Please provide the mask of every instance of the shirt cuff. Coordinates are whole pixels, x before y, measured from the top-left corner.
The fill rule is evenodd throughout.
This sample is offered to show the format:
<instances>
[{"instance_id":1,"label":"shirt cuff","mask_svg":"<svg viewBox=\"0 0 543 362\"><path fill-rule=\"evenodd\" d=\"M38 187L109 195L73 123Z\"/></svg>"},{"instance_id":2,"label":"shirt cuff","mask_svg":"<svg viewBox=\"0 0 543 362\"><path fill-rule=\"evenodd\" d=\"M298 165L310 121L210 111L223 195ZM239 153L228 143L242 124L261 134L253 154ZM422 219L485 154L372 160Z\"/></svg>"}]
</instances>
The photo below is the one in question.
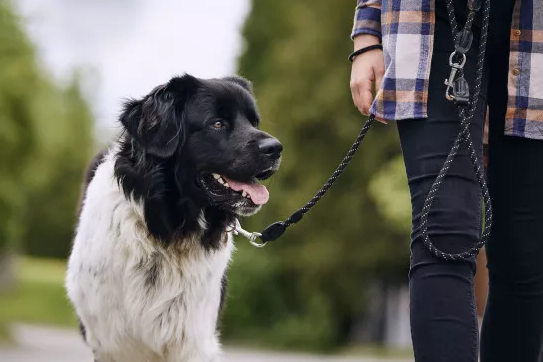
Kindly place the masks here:
<instances>
[{"instance_id":1,"label":"shirt cuff","mask_svg":"<svg viewBox=\"0 0 543 362\"><path fill-rule=\"evenodd\" d=\"M351 39L361 34L370 34L376 36L381 42L381 1L371 0L359 0L355 13L353 27L351 35Z\"/></svg>"}]
</instances>

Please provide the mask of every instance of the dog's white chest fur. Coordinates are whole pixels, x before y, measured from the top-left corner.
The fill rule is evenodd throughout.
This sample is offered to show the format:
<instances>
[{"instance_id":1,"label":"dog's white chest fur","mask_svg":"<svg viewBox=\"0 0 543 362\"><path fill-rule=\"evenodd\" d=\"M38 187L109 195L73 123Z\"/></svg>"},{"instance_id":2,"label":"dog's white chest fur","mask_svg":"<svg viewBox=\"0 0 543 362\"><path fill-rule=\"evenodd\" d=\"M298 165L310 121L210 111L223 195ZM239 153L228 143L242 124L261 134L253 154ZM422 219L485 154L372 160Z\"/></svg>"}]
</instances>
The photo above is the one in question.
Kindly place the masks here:
<instances>
[{"instance_id":1,"label":"dog's white chest fur","mask_svg":"<svg viewBox=\"0 0 543 362\"><path fill-rule=\"evenodd\" d=\"M86 341L93 351L98 362L145 362L149 361L180 362L206 362L217 361L220 350L216 329L221 293L222 280L233 249L231 235L224 235L225 239L220 249L205 249L194 235L194 240L185 240L177 246L166 249L150 239L144 223L142 206L135 202L127 200L114 177L114 159L111 152L98 168L88 188L68 268L66 283L69 297L86 329Z\"/></svg>"}]
</instances>

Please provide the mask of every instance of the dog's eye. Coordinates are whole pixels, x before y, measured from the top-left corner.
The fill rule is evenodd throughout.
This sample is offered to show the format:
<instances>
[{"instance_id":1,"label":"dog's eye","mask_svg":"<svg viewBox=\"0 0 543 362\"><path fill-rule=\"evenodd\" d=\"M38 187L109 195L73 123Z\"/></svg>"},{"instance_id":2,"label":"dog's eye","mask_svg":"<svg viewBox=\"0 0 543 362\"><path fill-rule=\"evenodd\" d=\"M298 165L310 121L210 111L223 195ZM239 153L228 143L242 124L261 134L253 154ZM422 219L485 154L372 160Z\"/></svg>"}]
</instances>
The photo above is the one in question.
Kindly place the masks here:
<instances>
[{"instance_id":1,"label":"dog's eye","mask_svg":"<svg viewBox=\"0 0 543 362\"><path fill-rule=\"evenodd\" d=\"M217 129L221 129L225 127L225 125L223 121L215 121L215 122L211 124L212 128Z\"/></svg>"}]
</instances>

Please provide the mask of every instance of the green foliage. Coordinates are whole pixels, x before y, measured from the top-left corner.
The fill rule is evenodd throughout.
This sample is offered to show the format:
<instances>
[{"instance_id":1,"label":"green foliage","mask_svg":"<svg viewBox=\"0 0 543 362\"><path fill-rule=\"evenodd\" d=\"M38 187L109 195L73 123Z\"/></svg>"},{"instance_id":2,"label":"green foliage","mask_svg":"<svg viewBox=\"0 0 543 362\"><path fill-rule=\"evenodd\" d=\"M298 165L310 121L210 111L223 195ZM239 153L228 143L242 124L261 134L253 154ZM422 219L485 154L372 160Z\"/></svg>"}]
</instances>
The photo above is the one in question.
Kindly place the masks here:
<instances>
[{"instance_id":1,"label":"green foliage","mask_svg":"<svg viewBox=\"0 0 543 362\"><path fill-rule=\"evenodd\" d=\"M17 263L17 286L13 293L0 299L0 325L4 324L19 323L46 324L69 327L76 327L77 323L75 315L66 297L64 286L64 278L66 266L64 261L35 259L31 258L20 258Z\"/></svg>"},{"instance_id":2,"label":"green foliage","mask_svg":"<svg viewBox=\"0 0 543 362\"><path fill-rule=\"evenodd\" d=\"M369 185L369 190L374 199L379 210L390 222L391 226L398 229L406 235L410 233L411 229L411 206L409 193L406 187L407 181L404 164L402 155L393 159L376 173Z\"/></svg>"},{"instance_id":3,"label":"green foliage","mask_svg":"<svg viewBox=\"0 0 543 362\"><path fill-rule=\"evenodd\" d=\"M230 339L249 338L258 342L299 348L328 349L348 342L354 320L365 314L366 286L374 277L387 275L404 277L405 267L408 263L408 235L402 227L389 227L401 220L391 213L396 195L401 209L406 207L406 189L396 188L393 194L389 193L389 182L377 187L379 177L398 179L403 171L395 166L400 152L395 127L375 124L346 172L313 210L307 214L302 222L290 228L282 238L261 250L250 250L242 238L230 272L231 288L230 297L223 321L223 334ZM269 186L272 201L259 214L243 222L247 229L259 230L274 221L284 219L310 199L326 180L346 153L365 120L353 106L349 88L350 64L345 57L353 50L350 35L355 4L353 0L252 1L253 7L244 27L245 49L239 61L239 73L253 82L262 118L262 128L280 139L285 148L281 169Z\"/></svg>"},{"instance_id":4,"label":"green foliage","mask_svg":"<svg viewBox=\"0 0 543 362\"><path fill-rule=\"evenodd\" d=\"M76 208L82 175L92 149L92 115L79 90L79 81L76 77L67 87L62 87L53 81L41 67L33 46L22 29L21 22L7 1L0 1L0 160L0 244L22 248L30 254L60 257L65 257L69 249L75 221Z\"/></svg>"},{"instance_id":5,"label":"green foliage","mask_svg":"<svg viewBox=\"0 0 543 362\"><path fill-rule=\"evenodd\" d=\"M24 221L27 228L25 238L25 251L28 255L62 258L68 256L76 221L76 209L81 190L82 178L92 150L92 115L80 92L78 82L76 79L67 89L55 92L50 90L44 93L44 104L57 104L48 111L52 112L37 123L38 133L40 141L37 146L40 158L34 159L27 171L29 208Z\"/></svg>"},{"instance_id":6,"label":"green foliage","mask_svg":"<svg viewBox=\"0 0 543 362\"><path fill-rule=\"evenodd\" d=\"M32 106L31 90L38 84L38 73L34 61L34 52L28 40L20 28L16 18L5 1L0 1L0 161L0 248L13 247L21 237L23 230L21 221L25 203L23 178L25 167L34 150L33 146L36 136L33 130L33 119L36 111Z\"/></svg>"}]
</instances>

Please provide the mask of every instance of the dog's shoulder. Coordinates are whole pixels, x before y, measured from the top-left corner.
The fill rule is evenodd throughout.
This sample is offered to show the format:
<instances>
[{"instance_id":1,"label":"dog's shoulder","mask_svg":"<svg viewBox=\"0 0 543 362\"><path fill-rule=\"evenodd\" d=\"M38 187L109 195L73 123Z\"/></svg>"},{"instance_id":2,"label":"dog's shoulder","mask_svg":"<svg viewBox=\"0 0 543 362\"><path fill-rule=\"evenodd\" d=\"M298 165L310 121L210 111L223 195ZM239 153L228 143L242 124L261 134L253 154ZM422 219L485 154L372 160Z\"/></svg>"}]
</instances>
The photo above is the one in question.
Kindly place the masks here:
<instances>
[{"instance_id":1,"label":"dog's shoulder","mask_svg":"<svg viewBox=\"0 0 543 362\"><path fill-rule=\"evenodd\" d=\"M94 177L98 167L103 161L107 153L107 149L103 149L97 153L91 160L88 165L85 171L84 179L82 185L79 199L77 207L77 215L80 215L86 193L88 186Z\"/></svg>"},{"instance_id":2,"label":"dog's shoulder","mask_svg":"<svg viewBox=\"0 0 543 362\"><path fill-rule=\"evenodd\" d=\"M89 164L86 172L84 182L85 186L87 186L92 180L98 167L103 161L107 155L108 149L102 149L95 155Z\"/></svg>"},{"instance_id":3,"label":"dog's shoulder","mask_svg":"<svg viewBox=\"0 0 543 362\"><path fill-rule=\"evenodd\" d=\"M68 294L85 329L87 342L93 348L122 351L135 348L130 341L139 340L141 353L161 350L167 346L174 348L179 335L184 335L194 343L182 342L186 351L200 348L201 338L212 338L202 345L216 345L215 330L223 292L221 282L230 259L233 247L231 236L222 231L222 247L215 249L206 248L200 240L204 233L193 235L184 241L167 246L156 242L146 229L141 202L127 198L114 176L117 153L112 150L106 155L97 156L89 168L91 175L87 181L86 194L69 263L67 282ZM138 326L137 330L128 332L126 328L133 325ZM206 316L205 321L194 316Z\"/></svg>"}]
</instances>

